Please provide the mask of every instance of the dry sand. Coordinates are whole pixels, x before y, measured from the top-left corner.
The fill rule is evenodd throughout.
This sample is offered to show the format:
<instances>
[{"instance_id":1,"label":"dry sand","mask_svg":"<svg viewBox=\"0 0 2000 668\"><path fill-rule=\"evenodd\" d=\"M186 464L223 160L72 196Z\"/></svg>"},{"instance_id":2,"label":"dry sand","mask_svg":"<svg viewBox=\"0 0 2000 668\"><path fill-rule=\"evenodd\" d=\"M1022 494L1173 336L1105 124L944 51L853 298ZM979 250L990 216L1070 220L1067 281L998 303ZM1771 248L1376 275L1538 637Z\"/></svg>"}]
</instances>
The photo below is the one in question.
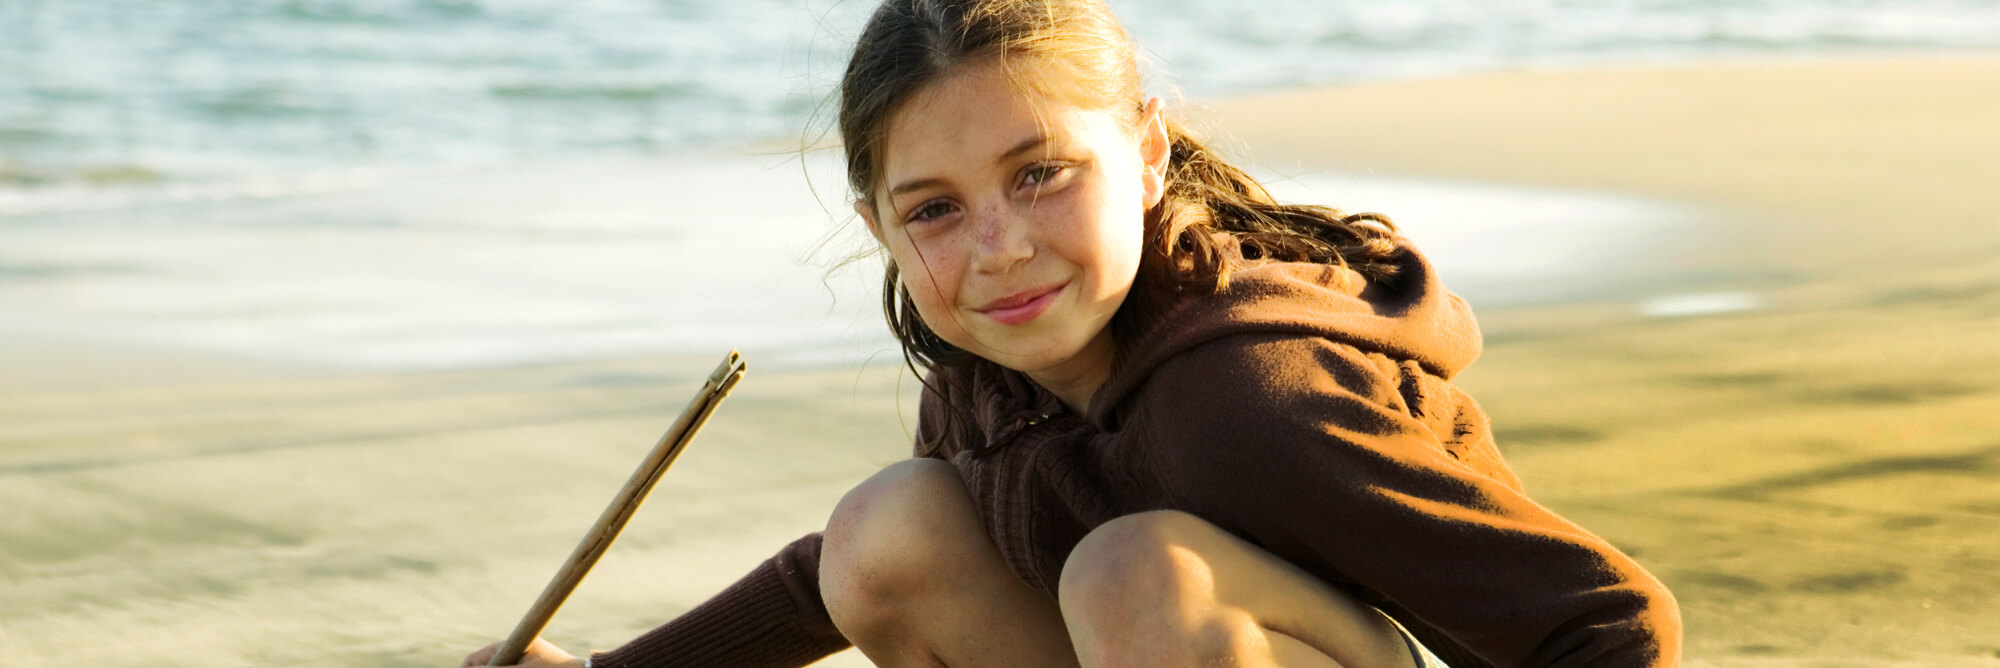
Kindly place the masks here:
<instances>
[{"instance_id":1,"label":"dry sand","mask_svg":"<svg viewBox=\"0 0 2000 668\"><path fill-rule=\"evenodd\" d=\"M369 375L234 366L231 360L210 360L228 380L58 389L6 380L0 388L0 608L0 666L455 666L462 655L506 632L707 373L713 359L639 359L497 370ZM575 648L614 646L724 586L783 544L824 524L825 513L851 484L908 453L894 367L761 374L753 372L654 493L652 499L558 618L548 637ZM187 368L185 355L161 359L130 352L116 359L119 368ZM111 375L87 357L48 362ZM9 355L9 368L37 363Z\"/></svg>"},{"instance_id":2,"label":"dry sand","mask_svg":"<svg viewBox=\"0 0 2000 668\"><path fill-rule=\"evenodd\" d=\"M1768 305L1760 310L1705 317L1647 318L1637 308L1648 293L1562 306L1482 312L1490 347L1462 383L1490 409L1502 445L1537 497L1632 552L1676 591L1686 616L1690 665L2000 665L2000 186L2000 58L1970 56L1841 62L1754 63L1659 69L1497 74L1289 93L1222 105L1213 115L1264 163L1613 190L1733 208L1743 214L1688 225L1697 236L1674 260L1684 278L1658 292L1732 290Z\"/></svg>"},{"instance_id":3,"label":"dry sand","mask_svg":"<svg viewBox=\"0 0 2000 668\"><path fill-rule=\"evenodd\" d=\"M1687 616L1689 665L2000 665L2000 276L2000 59L1963 57L1490 75L1306 91L1221 105L1214 121L1262 163L1610 189L1733 208L1742 215L1689 225L1695 243L1669 260L1685 282L1647 290L1733 290L1756 296L1764 309L1701 317L1648 318L1637 308L1647 291L1579 303L1483 312L1489 353L1463 380L1493 413L1504 448L1538 497L1629 550L1673 587ZM0 666L445 666L506 630L715 360L644 359L453 372L362 374L97 345L9 339L0 362ZM796 536L816 528L845 488L906 451L911 385L891 368L752 373L553 625L548 637L571 648L614 646L705 597ZM867 666L850 651L826 665Z\"/></svg>"}]
</instances>

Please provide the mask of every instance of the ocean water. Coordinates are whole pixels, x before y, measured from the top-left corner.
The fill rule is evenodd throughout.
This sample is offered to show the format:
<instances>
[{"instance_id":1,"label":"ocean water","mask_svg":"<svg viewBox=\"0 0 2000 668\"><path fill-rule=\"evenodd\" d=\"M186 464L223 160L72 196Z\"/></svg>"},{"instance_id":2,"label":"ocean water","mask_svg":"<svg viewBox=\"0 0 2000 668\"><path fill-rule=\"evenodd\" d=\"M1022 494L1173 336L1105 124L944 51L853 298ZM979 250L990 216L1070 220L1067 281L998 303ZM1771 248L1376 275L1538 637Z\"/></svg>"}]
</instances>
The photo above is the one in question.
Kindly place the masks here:
<instances>
[{"instance_id":1,"label":"ocean water","mask_svg":"<svg viewBox=\"0 0 2000 668\"><path fill-rule=\"evenodd\" d=\"M527 363L654 352L717 353L733 345L780 365L894 358L879 320L879 263L867 258L840 272L827 266L868 246L849 224L835 157L745 147L797 145L830 122L827 99L870 2L639 0L0 0L0 344L24 335L134 342L344 366L407 368ZM1626 0L1605 2L1426 0L1203 2L1192 0L1113 0L1146 52L1154 89L1200 99L1284 86L1504 68L1667 62L1706 58L2000 48L2000 0L1833 1ZM1273 175L1273 190L1291 198L1389 212L1476 304L1558 298L1565 277L1654 248L1694 211L1600 194L1330 175Z\"/></svg>"},{"instance_id":2,"label":"ocean water","mask_svg":"<svg viewBox=\"0 0 2000 668\"><path fill-rule=\"evenodd\" d=\"M809 184L839 184L832 157L755 156L734 152L692 151L671 157L556 159L517 164L390 172L319 191L179 201L0 218L0 346L11 336L151 345L349 368L439 368L522 364L652 353L715 355L739 347L762 367L899 360L878 314L879 261L861 257L846 271L829 267L869 248L854 230L840 226ZM800 167L808 162L817 172L809 183Z\"/></svg>"},{"instance_id":3,"label":"ocean water","mask_svg":"<svg viewBox=\"0 0 2000 668\"><path fill-rule=\"evenodd\" d=\"M691 150L670 157L549 159L530 163L386 173L318 189L149 202L0 218L0 346L13 337L147 344L348 368L405 369L507 365L652 353L716 354L738 347L765 368L900 361L880 314L880 262L844 207L839 156L828 152L793 155ZM1629 258L1660 250L1676 227L1703 214L1679 206L1595 193L1345 175L1261 174L1279 198L1390 212L1458 292L1482 306L1578 297L1578 288Z\"/></svg>"},{"instance_id":4,"label":"ocean water","mask_svg":"<svg viewBox=\"0 0 2000 668\"><path fill-rule=\"evenodd\" d=\"M844 64L845 54L873 2L815 0L0 0L0 184L115 183L222 178L384 165L466 163L573 155L657 155L696 145L734 144L749 138L796 138L831 112L824 106ZM1283 86L1500 68L1763 55L2000 48L2000 0L1264 0L1248 4L1200 0L1110 0L1148 55L1155 88L1199 99Z\"/></svg>"}]
</instances>

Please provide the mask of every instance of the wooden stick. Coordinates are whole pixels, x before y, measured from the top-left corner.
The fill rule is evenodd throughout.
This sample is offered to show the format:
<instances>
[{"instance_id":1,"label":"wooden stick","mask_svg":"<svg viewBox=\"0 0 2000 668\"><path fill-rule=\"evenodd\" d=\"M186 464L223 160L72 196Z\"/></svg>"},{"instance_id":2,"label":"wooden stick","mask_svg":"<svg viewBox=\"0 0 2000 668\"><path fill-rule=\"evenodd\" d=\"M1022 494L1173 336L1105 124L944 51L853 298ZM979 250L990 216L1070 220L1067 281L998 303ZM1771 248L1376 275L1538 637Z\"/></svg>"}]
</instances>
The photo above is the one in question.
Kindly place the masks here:
<instances>
[{"instance_id":1,"label":"wooden stick","mask_svg":"<svg viewBox=\"0 0 2000 668\"><path fill-rule=\"evenodd\" d=\"M488 662L492 666L511 666L517 664L528 647L615 539L653 487L721 402L733 389L747 369L733 349L708 378L700 391L659 441L607 507L530 609Z\"/></svg>"}]
</instances>

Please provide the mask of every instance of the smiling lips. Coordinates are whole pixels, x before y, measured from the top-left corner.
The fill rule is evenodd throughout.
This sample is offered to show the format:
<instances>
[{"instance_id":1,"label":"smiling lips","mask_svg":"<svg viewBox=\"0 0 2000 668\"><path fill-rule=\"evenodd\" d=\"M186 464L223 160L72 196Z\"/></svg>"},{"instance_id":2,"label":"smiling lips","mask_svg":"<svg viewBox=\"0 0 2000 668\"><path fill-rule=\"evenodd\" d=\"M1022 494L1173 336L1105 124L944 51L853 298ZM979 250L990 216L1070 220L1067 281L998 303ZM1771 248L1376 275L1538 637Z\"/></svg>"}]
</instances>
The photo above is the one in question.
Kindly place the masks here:
<instances>
[{"instance_id":1,"label":"smiling lips","mask_svg":"<svg viewBox=\"0 0 2000 668\"><path fill-rule=\"evenodd\" d=\"M1026 322L1038 316L1050 306L1068 283L1064 282L1021 291L993 301L973 309L1005 325L1013 325Z\"/></svg>"}]
</instances>

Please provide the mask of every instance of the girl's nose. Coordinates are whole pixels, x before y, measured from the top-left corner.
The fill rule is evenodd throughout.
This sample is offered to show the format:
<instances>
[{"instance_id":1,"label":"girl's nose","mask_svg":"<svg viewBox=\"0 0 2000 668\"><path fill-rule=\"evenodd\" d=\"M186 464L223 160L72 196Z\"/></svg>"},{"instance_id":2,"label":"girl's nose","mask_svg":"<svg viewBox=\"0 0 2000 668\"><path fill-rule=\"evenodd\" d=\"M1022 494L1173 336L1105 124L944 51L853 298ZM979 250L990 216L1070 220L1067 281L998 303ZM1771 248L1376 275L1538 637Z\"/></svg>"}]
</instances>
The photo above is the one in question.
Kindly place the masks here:
<instances>
[{"instance_id":1,"label":"girl's nose","mask_svg":"<svg viewBox=\"0 0 2000 668\"><path fill-rule=\"evenodd\" d=\"M1034 254L1034 247L1029 235L1028 222L1004 206L987 206L980 209L975 221L973 232L976 236L975 245L975 268L981 272L994 273L1004 273L1032 258Z\"/></svg>"}]
</instances>

